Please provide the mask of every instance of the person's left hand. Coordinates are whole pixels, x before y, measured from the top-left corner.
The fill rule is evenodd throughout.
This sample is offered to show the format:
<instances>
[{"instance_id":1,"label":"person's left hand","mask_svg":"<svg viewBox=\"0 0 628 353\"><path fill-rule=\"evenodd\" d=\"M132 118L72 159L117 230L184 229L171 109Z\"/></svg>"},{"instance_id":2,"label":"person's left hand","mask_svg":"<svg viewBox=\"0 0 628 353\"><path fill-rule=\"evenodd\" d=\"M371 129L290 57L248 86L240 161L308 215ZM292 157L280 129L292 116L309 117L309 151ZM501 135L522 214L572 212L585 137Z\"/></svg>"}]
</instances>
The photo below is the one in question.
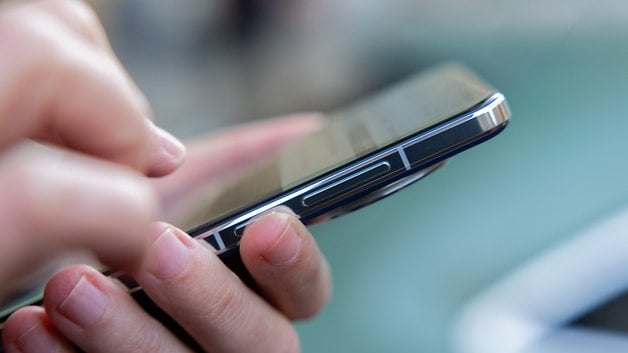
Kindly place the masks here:
<instances>
[{"instance_id":1,"label":"person's left hand","mask_svg":"<svg viewBox=\"0 0 628 353\"><path fill-rule=\"evenodd\" d=\"M163 223L156 224L152 233L153 245L147 249L143 262L132 274L155 303L166 312L193 337L204 350L214 352L295 352L299 350L299 341L290 320L310 317L321 309L329 297L331 288L329 269L312 236L293 215L280 211L263 217L246 229L241 244L241 255L247 268L259 286L261 293L255 293L243 284L218 258L214 253L173 226ZM43 307L27 307L16 312L4 326L4 344L7 352L75 352L77 347L88 353L125 351L140 352L186 352L191 350L172 333L140 308L118 282L87 266L72 266L55 275L46 288ZM322 121L317 115L273 120L235 129L199 141L189 146L189 158L180 170L170 176L154 181L163 200L176 203L177 195L185 195L191 186L222 178L226 170L239 169L264 156L290 140L318 127Z\"/></svg>"}]
</instances>

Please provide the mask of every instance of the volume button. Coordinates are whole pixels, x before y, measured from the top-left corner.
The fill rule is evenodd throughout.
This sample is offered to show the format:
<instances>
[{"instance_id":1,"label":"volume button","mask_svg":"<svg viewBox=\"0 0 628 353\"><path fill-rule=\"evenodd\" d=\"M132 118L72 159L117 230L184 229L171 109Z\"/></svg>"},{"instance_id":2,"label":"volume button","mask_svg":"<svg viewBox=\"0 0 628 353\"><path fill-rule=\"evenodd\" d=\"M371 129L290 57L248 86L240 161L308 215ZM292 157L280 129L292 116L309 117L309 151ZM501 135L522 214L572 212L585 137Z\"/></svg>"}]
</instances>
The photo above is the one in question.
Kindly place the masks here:
<instances>
[{"instance_id":1,"label":"volume button","mask_svg":"<svg viewBox=\"0 0 628 353\"><path fill-rule=\"evenodd\" d=\"M391 166L389 162L383 161L357 171L339 180L310 193L306 195L302 198L302 202L303 206L310 207L328 201L333 198L342 194L353 191L360 187L365 185L385 175L391 170Z\"/></svg>"}]
</instances>

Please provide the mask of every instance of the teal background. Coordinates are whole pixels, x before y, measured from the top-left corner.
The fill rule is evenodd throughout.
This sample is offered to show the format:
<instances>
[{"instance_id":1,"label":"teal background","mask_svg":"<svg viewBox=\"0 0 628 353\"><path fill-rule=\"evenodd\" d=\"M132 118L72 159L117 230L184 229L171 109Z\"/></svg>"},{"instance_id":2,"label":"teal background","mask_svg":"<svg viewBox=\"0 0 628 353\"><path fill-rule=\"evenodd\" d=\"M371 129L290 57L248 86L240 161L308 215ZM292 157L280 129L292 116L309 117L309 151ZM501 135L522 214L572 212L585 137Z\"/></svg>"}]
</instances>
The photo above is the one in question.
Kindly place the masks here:
<instances>
[{"instance_id":1,"label":"teal background","mask_svg":"<svg viewBox=\"0 0 628 353\"><path fill-rule=\"evenodd\" d=\"M320 317L298 325L304 352L445 352L451 349L451 328L462 305L480 290L539 252L570 237L573 233L624 204L628 198L628 164L625 159L628 149L628 44L625 32L610 25L592 26L584 19L573 26L547 38L500 31L463 36L432 36L428 33L413 39L403 38L405 44L417 50L429 62L456 59L476 69L507 96L513 114L511 123L504 132L493 140L457 156L435 174L399 193L360 211L312 228L333 269L335 294Z\"/></svg>"},{"instance_id":2,"label":"teal background","mask_svg":"<svg viewBox=\"0 0 628 353\"><path fill-rule=\"evenodd\" d=\"M157 123L180 137L190 137L220 126L296 111L333 110L370 90L440 62L456 60L475 70L507 96L513 114L511 125L498 137L456 157L437 173L401 192L364 209L312 229L333 269L335 294L320 316L297 325L304 353L332 352L447 352L451 350L451 329L460 308L480 291L536 255L570 238L575 232L624 205L628 199L628 96L628 3L621 0L546 0L542 1L484 0L389 0L247 1L161 0L92 0L102 16L117 53L153 105ZM233 6L250 5L239 14ZM253 19L247 11L259 11Z\"/></svg>"}]
</instances>

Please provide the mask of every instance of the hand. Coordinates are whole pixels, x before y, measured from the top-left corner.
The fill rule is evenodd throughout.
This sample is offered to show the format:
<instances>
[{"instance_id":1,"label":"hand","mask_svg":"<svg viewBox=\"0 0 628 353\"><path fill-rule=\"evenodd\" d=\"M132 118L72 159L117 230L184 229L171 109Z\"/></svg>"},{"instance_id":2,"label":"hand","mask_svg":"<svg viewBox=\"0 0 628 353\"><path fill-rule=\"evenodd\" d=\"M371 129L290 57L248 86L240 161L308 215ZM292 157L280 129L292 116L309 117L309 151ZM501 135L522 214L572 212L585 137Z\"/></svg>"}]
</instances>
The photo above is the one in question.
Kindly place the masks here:
<instances>
[{"instance_id":1,"label":"hand","mask_svg":"<svg viewBox=\"0 0 628 353\"><path fill-rule=\"evenodd\" d=\"M184 147L174 138L152 124L146 100L128 77L113 54L102 29L92 11L80 2L58 0L0 6L0 136L0 226L3 230L0 239L0 300L10 294L17 281L57 254L69 248L82 247L93 249L101 259L111 265L130 265L138 259L146 245L146 235L156 214L156 194L145 175L165 175L176 169L183 159Z\"/></svg>"},{"instance_id":2,"label":"hand","mask_svg":"<svg viewBox=\"0 0 628 353\"><path fill-rule=\"evenodd\" d=\"M261 293L253 293L221 263L215 254L174 227L162 223L154 226L151 244L140 267L132 273L152 299L194 337L205 350L214 352L298 352L298 340L289 320L309 317L319 311L330 295L330 279L329 270L310 233L289 213L279 212L262 218L246 229L241 244L241 254L248 269L260 287ZM137 352L186 352L188 348L158 322L147 315L115 281L86 266L73 266L59 273L48 283L45 294L45 308L29 307L16 312L5 325L4 340L6 352L20 348L22 352L51 350L59 348L59 352L71 352L73 343L86 352L132 351ZM177 203L173 195L185 195L190 187L224 179L225 171L241 169L291 140L320 126L323 121L316 113L251 124L208 136L189 145L189 158L174 174L153 181L162 199ZM225 155L224 151L231 151L229 158L214 158Z\"/></svg>"},{"instance_id":3,"label":"hand","mask_svg":"<svg viewBox=\"0 0 628 353\"><path fill-rule=\"evenodd\" d=\"M187 331L204 350L214 352L297 352L299 347L298 339L289 320L309 317L318 311L326 301L330 292L328 268L310 234L292 215L277 212L264 217L246 229L241 250L244 262L262 290L265 300L245 286L212 252L179 230L165 224L155 225L152 244L141 267L132 274L152 299ZM115 281L86 266L73 266L56 275L47 286L44 299L45 308L31 307L20 310L7 322L4 331L5 352L74 352L73 344L88 353L105 352L189 352L190 349L158 322L145 313Z\"/></svg>"},{"instance_id":4,"label":"hand","mask_svg":"<svg viewBox=\"0 0 628 353\"><path fill-rule=\"evenodd\" d=\"M246 230L242 243L242 257L260 286L263 298L248 289L207 249L167 224L149 225L155 214L155 188L160 199L176 204L191 182L204 182L218 174L206 163L191 163L172 176L152 183L141 174L156 176L170 173L183 161L183 148L176 140L150 123L147 104L115 59L93 12L79 2L58 0L3 8L0 17L0 54L8 59L0 65L0 117L8 127L0 132L0 191L5 196L0 202L0 223L6 231L0 240L0 283L6 286L53 253L75 246L93 248L103 261L129 269L149 295L206 349L219 352L298 350L298 341L288 320L311 316L325 303L330 291L328 268L310 235L293 216L278 213L266 216ZM184 351L188 349L156 321L148 317L114 281L85 266L73 266L57 274L46 287L45 308L31 307L20 310L6 323L3 334L6 351L72 351L75 345L86 351ZM238 166L321 123L315 118L285 123L273 133L237 134L251 138L241 152L221 160L204 154L221 144L197 143L200 159L221 161L224 166ZM164 251L162 245L178 244L180 252Z\"/></svg>"},{"instance_id":5,"label":"hand","mask_svg":"<svg viewBox=\"0 0 628 353\"><path fill-rule=\"evenodd\" d=\"M178 225L180 220L190 218L190 210L197 209L199 202L202 207L207 204L207 194L202 191L222 190L225 186L237 185L238 179L244 176L279 148L321 127L325 122L324 116L317 113L302 113L228 128L199 138L187 143L186 161L174 172L166 176L152 180L161 201L160 219L171 221Z\"/></svg>"}]
</instances>

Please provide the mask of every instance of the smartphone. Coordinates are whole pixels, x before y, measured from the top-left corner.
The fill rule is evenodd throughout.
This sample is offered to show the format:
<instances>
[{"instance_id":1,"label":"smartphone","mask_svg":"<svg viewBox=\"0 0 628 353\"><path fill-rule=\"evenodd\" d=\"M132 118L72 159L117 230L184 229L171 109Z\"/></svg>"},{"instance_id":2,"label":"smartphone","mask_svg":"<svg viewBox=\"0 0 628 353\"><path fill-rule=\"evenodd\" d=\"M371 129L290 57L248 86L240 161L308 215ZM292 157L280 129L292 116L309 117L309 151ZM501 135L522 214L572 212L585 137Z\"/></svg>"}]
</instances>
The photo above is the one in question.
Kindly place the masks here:
<instances>
[{"instance_id":1,"label":"smartphone","mask_svg":"<svg viewBox=\"0 0 628 353\"><path fill-rule=\"evenodd\" d=\"M255 218L280 206L289 207L305 225L326 220L373 202L400 189L425 176L442 165L446 159L496 135L508 124L510 113L504 96L464 67L456 64L446 64L418 74L355 104L331 114L326 127L281 151L271 160L256 172L230 189L226 190L187 221L192 236L211 245L230 267L249 280L239 259L238 244L245 228Z\"/></svg>"},{"instance_id":2,"label":"smartphone","mask_svg":"<svg viewBox=\"0 0 628 353\"><path fill-rule=\"evenodd\" d=\"M461 65L448 64L420 73L351 106L331 114L325 127L300 141L282 150L258 170L231 188L226 189L185 221L190 235L214 249L227 265L250 286L255 285L242 264L239 254L239 242L246 226L258 217L278 207L289 207L304 224L325 220L356 209L401 189L443 165L445 160L498 134L508 124L510 113L505 97ZM135 293L142 293L133 281L120 274L115 274ZM3 312L5 319L13 310Z\"/></svg>"}]
</instances>

